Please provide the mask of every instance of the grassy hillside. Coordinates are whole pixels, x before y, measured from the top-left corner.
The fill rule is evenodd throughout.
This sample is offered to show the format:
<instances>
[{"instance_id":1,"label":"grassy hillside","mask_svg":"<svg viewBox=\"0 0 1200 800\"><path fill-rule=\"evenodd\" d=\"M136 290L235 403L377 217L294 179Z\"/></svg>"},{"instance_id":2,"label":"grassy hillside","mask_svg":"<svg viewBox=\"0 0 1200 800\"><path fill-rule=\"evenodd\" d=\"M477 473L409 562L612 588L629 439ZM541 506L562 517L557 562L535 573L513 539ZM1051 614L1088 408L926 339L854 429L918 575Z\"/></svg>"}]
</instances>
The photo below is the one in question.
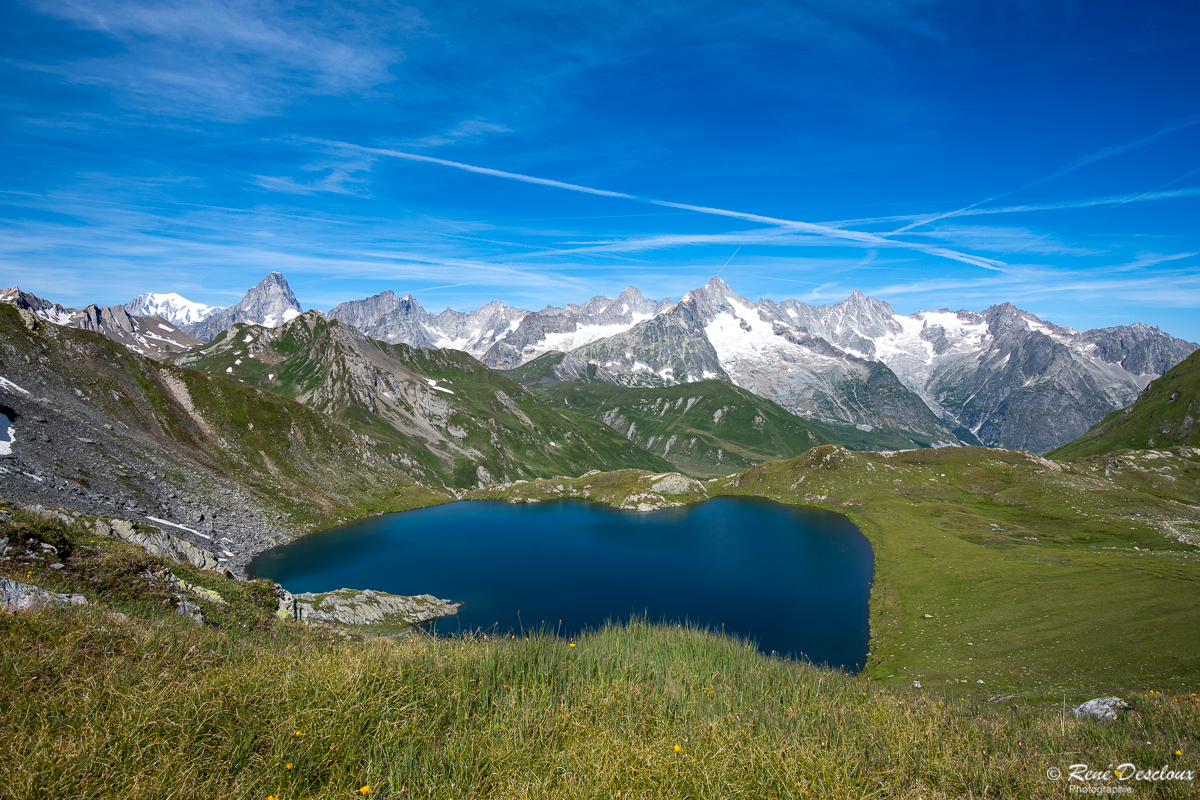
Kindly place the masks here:
<instances>
[{"instance_id":1,"label":"grassy hillside","mask_svg":"<svg viewBox=\"0 0 1200 800\"><path fill-rule=\"evenodd\" d=\"M1200 706L1191 695L1141 693L1131 698L1137 712L1110 726L1078 721L1062 714L1061 697L1048 704L1003 704L965 698L935 686L889 688L865 678L766 657L741 642L688 628L643 624L613 625L569 641L533 631L514 637L410 638L343 641L327 630L273 618L270 586L175 570L227 599L225 608L197 597L213 624L200 627L170 611L141 571L165 566L118 541L93 541L83 531L17 514L16 525L0 525L0 537L72 542L65 569L40 579L56 590L84 592L92 606L0 613L0 780L5 797L240 798L533 798L1034 797L1067 794L1045 771L1074 764L1194 767ZM1157 781L1136 786L1139 796L1192 797L1191 782ZM15 573L16 564L5 562L0 573Z\"/></svg>"},{"instance_id":2,"label":"grassy hillside","mask_svg":"<svg viewBox=\"0 0 1200 800\"><path fill-rule=\"evenodd\" d=\"M1184 693L1200 686L1200 632L1185 622L1200 615L1200 454L1193 450L1128 454L1119 469L1098 458L1065 466L1028 453L972 448L855 453L836 446L821 446L791 460L766 463L729 478L704 483L702 492L662 498L671 502L693 502L719 495L752 495L846 513L872 543L876 575L871 595L871 652L866 673L881 682L898 686L918 679L931 686L987 696L1014 694L1029 698L1142 691L1147 687ZM651 506L643 473L629 471L565 482L542 482L473 493L478 497L516 501L575 496L623 506L632 494Z\"/></svg>"},{"instance_id":3,"label":"grassy hillside","mask_svg":"<svg viewBox=\"0 0 1200 800\"><path fill-rule=\"evenodd\" d=\"M866 430L850 425L828 424L796 416L775 402L723 380L709 380L669 386L628 387L601 368L565 353L552 350L514 369L501 371L557 407L574 409L602 421L688 474L699 476L724 475L767 460L792 457L818 444L838 443L853 449L899 449L930 446L927 438L914 438L892 430Z\"/></svg>"},{"instance_id":4,"label":"grassy hillside","mask_svg":"<svg viewBox=\"0 0 1200 800\"><path fill-rule=\"evenodd\" d=\"M404 344L391 345L366 338L352 328L310 312L275 330L239 324L219 335L213 341L176 359L179 363L217 375L227 375L251 385L292 398L341 421L370 439L377 451L421 481L464 487L484 483L633 467L657 470L671 466L583 414L551 409L511 379L490 370L462 351L417 349Z\"/></svg>"},{"instance_id":5,"label":"grassy hillside","mask_svg":"<svg viewBox=\"0 0 1200 800\"><path fill-rule=\"evenodd\" d=\"M794 456L812 447L835 440L829 433L766 400L725 382L713 380L667 387L633 388L603 383L566 382L534 391L552 405L570 409L601 421L639 445L672 463L675 468L692 475L705 477L730 474L763 461Z\"/></svg>"},{"instance_id":6,"label":"grassy hillside","mask_svg":"<svg viewBox=\"0 0 1200 800\"><path fill-rule=\"evenodd\" d=\"M1165 448L1180 446L1200 446L1200 427L1195 424L1200 415L1200 349L1148 385L1133 405L1111 413L1080 437L1053 451L1051 457L1066 460L1106 453L1125 448L1132 449Z\"/></svg>"}]
</instances>

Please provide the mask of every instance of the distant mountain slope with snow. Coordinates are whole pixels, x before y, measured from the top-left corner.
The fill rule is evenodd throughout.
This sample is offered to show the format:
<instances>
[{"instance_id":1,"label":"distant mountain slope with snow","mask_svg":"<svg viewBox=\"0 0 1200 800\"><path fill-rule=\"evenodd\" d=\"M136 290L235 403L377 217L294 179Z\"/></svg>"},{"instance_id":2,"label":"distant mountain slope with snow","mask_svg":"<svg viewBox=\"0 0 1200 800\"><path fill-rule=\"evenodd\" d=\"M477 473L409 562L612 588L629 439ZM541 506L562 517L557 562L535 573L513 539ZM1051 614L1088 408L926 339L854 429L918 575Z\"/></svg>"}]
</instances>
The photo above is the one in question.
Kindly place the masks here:
<instances>
[{"instance_id":1,"label":"distant mountain slope with snow","mask_svg":"<svg viewBox=\"0 0 1200 800\"><path fill-rule=\"evenodd\" d=\"M237 323L255 324L270 328L278 327L301 314L302 310L283 275L277 272L272 272L258 284L249 290L238 303L210 314L196 322L181 327L185 332L202 341L210 341L219 333Z\"/></svg>"},{"instance_id":2,"label":"distant mountain slope with snow","mask_svg":"<svg viewBox=\"0 0 1200 800\"><path fill-rule=\"evenodd\" d=\"M885 302L855 292L846 301L817 307L795 300L750 302L718 279L684 296L672 310L610 339L597 341L573 352L577 357L598 364L630 385L659 385L695 381L720 375L805 417L925 432L953 430L960 441L1045 452L1081 434L1110 411L1130 404L1147 383L1198 348L1145 324L1080 332L1050 324L1007 303L980 312L939 310L900 315ZM869 364L882 365L941 422L934 428L914 414L912 403L881 373L869 374Z\"/></svg>"},{"instance_id":3,"label":"distant mountain slope with snow","mask_svg":"<svg viewBox=\"0 0 1200 800\"><path fill-rule=\"evenodd\" d=\"M369 337L392 344L406 344L417 347L451 348L466 351L496 370L515 367L549 351L565 351L624 331L641 321L649 319L672 306L669 300L658 301L646 300L636 288L628 287L618 298L596 296L582 305L569 304L563 308L548 306L539 312L531 312L494 301L470 313L447 309L437 315L429 314L410 294L399 298L390 290L363 300L342 303L330 310L328 317L353 325Z\"/></svg>"},{"instance_id":4,"label":"distant mountain slope with snow","mask_svg":"<svg viewBox=\"0 0 1200 800\"><path fill-rule=\"evenodd\" d=\"M62 326L95 331L141 355L159 360L197 345L199 341L189 336L165 319L155 315L135 315L122 306L100 307L94 304L80 310L70 309L15 288L0 290L0 302L11 304L43 320Z\"/></svg>"},{"instance_id":5,"label":"distant mountain slope with snow","mask_svg":"<svg viewBox=\"0 0 1200 800\"><path fill-rule=\"evenodd\" d=\"M201 321L214 313L219 312L222 308L209 306L188 300L176 293L146 293L138 296L124 305L125 310L135 316L158 316L176 326L190 325Z\"/></svg>"}]
</instances>

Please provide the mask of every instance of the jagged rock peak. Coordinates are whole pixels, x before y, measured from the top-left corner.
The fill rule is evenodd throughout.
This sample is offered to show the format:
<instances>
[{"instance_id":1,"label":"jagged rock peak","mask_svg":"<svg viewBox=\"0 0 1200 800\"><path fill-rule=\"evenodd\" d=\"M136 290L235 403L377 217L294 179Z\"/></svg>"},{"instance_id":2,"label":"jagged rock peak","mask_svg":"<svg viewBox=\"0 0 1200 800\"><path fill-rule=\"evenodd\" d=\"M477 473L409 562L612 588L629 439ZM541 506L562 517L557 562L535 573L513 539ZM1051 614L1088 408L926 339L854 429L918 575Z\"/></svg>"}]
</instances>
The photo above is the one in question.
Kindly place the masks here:
<instances>
[{"instance_id":1,"label":"jagged rock peak","mask_svg":"<svg viewBox=\"0 0 1200 800\"><path fill-rule=\"evenodd\" d=\"M238 322L261 325L267 327L277 327L300 314L302 310L284 276L277 272L272 272L248 291L239 303L221 310L194 324L182 327L186 333L203 341L210 341L216 334Z\"/></svg>"}]
</instances>

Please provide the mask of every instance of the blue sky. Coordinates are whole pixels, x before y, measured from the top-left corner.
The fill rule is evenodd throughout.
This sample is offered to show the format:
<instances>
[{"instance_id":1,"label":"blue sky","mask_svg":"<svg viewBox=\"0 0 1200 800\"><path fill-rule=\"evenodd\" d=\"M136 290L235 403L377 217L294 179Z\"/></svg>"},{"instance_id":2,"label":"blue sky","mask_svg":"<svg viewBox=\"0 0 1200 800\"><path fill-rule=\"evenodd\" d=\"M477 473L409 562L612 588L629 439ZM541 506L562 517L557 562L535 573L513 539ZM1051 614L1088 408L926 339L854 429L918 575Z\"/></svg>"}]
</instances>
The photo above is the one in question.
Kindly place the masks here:
<instances>
[{"instance_id":1,"label":"blue sky","mask_svg":"<svg viewBox=\"0 0 1200 800\"><path fill-rule=\"evenodd\" d=\"M144 291L173 291L216 306L231 303L270 270L283 271L304 306L323 309L387 289L413 293L428 309L471 309L491 299L534 309L637 286L648 296L676 298L718 274L744 296L831 302L861 288L905 312L940 307L980 309L1007 300L1060 324L1086 328L1145 321L1195 341L1200 337L1200 14L1195 2L888 2L590 3L552 2L367 4L180 1L6 2L1 67L0 281L70 305L121 303Z\"/></svg>"}]
</instances>

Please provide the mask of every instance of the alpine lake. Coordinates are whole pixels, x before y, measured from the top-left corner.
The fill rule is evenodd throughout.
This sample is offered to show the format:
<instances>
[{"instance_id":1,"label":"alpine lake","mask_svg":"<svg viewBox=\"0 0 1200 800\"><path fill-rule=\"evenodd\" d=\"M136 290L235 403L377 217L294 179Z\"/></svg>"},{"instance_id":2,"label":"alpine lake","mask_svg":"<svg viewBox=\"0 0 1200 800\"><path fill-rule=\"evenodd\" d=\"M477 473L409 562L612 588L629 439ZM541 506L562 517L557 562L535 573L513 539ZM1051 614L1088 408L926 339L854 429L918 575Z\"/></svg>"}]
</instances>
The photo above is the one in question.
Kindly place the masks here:
<instances>
[{"instance_id":1,"label":"alpine lake","mask_svg":"<svg viewBox=\"0 0 1200 800\"><path fill-rule=\"evenodd\" d=\"M873 576L873 555L867 539L843 515L751 498L717 498L693 505L644 513L616 510L604 504L575 500L516 505L500 501L466 501L364 519L305 537L262 553L249 567L250 576L270 578L294 593L368 588L401 595L429 594L464 604L457 616L440 619L430 627L441 635L482 629L497 634L544 628L567 637L589 628L642 615L652 621L689 622L750 640L763 651L856 671L866 662L869 636L868 600Z\"/></svg>"}]
</instances>

